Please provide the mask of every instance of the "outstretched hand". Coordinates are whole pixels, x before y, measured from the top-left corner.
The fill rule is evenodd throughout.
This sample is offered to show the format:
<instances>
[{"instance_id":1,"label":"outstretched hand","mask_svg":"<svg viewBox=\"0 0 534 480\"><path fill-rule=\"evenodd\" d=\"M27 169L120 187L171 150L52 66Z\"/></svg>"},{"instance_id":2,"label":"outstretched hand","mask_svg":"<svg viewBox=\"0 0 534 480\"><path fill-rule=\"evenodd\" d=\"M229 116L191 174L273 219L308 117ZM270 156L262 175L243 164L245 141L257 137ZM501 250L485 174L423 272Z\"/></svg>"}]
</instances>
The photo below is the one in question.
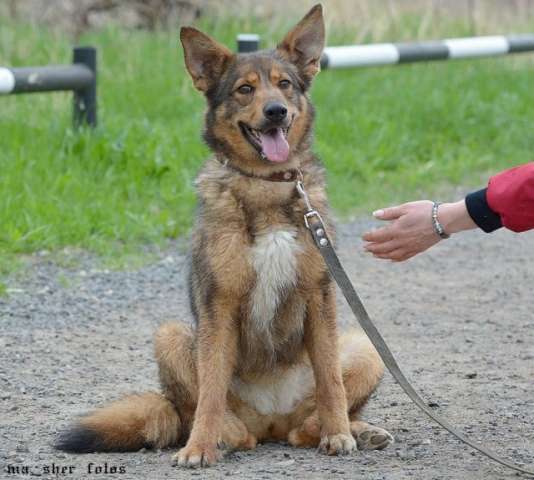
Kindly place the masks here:
<instances>
[{"instance_id":1,"label":"outstretched hand","mask_svg":"<svg viewBox=\"0 0 534 480\"><path fill-rule=\"evenodd\" d=\"M391 222L385 226L365 233L362 238L367 242L364 246L365 250L372 253L377 258L387 259L398 262L406 260L426 250L441 240L433 229L431 217L433 202L424 200L412 202L375 211L373 215L378 219Z\"/></svg>"},{"instance_id":2,"label":"outstretched hand","mask_svg":"<svg viewBox=\"0 0 534 480\"><path fill-rule=\"evenodd\" d=\"M367 242L364 246L365 250L372 253L376 258L388 259L398 262L406 260L426 250L440 241L441 237L434 231L432 220L432 212L433 202L426 200L406 203L401 205L375 211L373 215L378 219L392 222L385 226L364 234L363 239ZM451 234L478 227L469 214L464 199L454 203L444 203L439 206L438 219L447 234Z\"/></svg>"}]
</instances>

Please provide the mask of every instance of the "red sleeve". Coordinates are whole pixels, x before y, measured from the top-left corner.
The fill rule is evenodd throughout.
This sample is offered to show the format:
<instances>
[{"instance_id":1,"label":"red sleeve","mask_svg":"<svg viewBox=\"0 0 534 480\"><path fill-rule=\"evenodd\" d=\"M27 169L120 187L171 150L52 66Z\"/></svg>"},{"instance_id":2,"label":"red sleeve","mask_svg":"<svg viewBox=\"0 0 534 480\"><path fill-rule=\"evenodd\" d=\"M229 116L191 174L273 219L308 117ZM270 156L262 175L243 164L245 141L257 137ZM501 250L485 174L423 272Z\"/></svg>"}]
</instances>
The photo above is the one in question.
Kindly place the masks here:
<instances>
[{"instance_id":1,"label":"red sleeve","mask_svg":"<svg viewBox=\"0 0 534 480\"><path fill-rule=\"evenodd\" d=\"M490 178L487 191L487 201L490 208L500 216L503 226L513 231L518 232L534 229L534 161L527 164L510 169L500 173Z\"/></svg>"}]
</instances>

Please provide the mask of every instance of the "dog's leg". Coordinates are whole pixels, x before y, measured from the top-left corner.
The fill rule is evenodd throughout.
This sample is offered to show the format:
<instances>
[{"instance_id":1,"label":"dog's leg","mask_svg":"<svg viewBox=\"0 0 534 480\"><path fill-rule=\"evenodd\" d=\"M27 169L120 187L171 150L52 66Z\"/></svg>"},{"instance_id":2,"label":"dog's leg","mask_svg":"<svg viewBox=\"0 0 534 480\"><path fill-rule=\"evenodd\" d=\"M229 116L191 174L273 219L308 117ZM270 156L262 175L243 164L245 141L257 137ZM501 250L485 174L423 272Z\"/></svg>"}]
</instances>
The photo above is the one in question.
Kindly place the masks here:
<instances>
[{"instance_id":1,"label":"dog's leg","mask_svg":"<svg viewBox=\"0 0 534 480\"><path fill-rule=\"evenodd\" d=\"M316 402L318 417L321 427L321 438L319 449L331 455L348 453L356 448L356 443L350 432L347 403L343 381L338 349L338 335L336 321L334 287L330 282L320 290L313 292L307 306L307 317L305 325L305 343L313 368L316 385Z\"/></svg>"},{"instance_id":2,"label":"dog's leg","mask_svg":"<svg viewBox=\"0 0 534 480\"><path fill-rule=\"evenodd\" d=\"M343 373L343 379L346 391L349 408L350 428L360 450L380 450L385 448L394 441L393 436L384 429L369 424L358 419L360 412L377 386L383 374L384 364L367 336L360 332L350 332L341 337L341 358Z\"/></svg>"},{"instance_id":3,"label":"dog's leg","mask_svg":"<svg viewBox=\"0 0 534 480\"><path fill-rule=\"evenodd\" d=\"M212 298L210 308L200 312L200 317L196 349L198 380L198 401L194 416L194 420L190 436L186 445L176 455L177 463L181 466L193 467L213 465L221 457L221 453L217 446L222 433L226 408L226 400L229 384L235 367L238 337L238 329L234 322L237 304Z\"/></svg>"},{"instance_id":4,"label":"dog's leg","mask_svg":"<svg viewBox=\"0 0 534 480\"><path fill-rule=\"evenodd\" d=\"M370 425L358 419L359 414L378 384L383 374L384 366L378 354L367 337L362 332L349 332L340 337L340 354L343 383L345 390L350 420L350 431L355 438L359 449L383 449L394 441L392 436L384 429ZM310 411L310 406L303 405L296 409L293 420L295 427L288 435L288 440L291 445L298 447L316 447L320 441L321 424L317 410L307 417L302 416Z\"/></svg>"},{"instance_id":5,"label":"dog's leg","mask_svg":"<svg viewBox=\"0 0 534 480\"><path fill-rule=\"evenodd\" d=\"M184 436L190 433L198 400L199 392L197 378L197 365L196 344L193 333L190 327L180 323L168 323L160 327L155 336L155 348L162 388L165 395L176 407L179 412L184 428ZM244 423L228 408L225 411L220 441L226 449L247 449L256 447L256 440L248 431Z\"/></svg>"},{"instance_id":6,"label":"dog's leg","mask_svg":"<svg viewBox=\"0 0 534 480\"><path fill-rule=\"evenodd\" d=\"M222 433L220 443L225 450L242 449L244 450L249 449L254 449L257 444L257 440L254 436L250 434L246 426L241 419L240 419L229 409L227 409L224 418L224 424Z\"/></svg>"},{"instance_id":7,"label":"dog's leg","mask_svg":"<svg viewBox=\"0 0 534 480\"><path fill-rule=\"evenodd\" d=\"M356 441L359 450L382 450L394 442L393 436L385 429L371 425L366 422L358 420L350 421L350 430ZM316 410L313 414L306 418L302 424L289 432L288 439L289 444L296 447L303 448L313 448L319 445L321 437L321 427L317 412Z\"/></svg>"},{"instance_id":8,"label":"dog's leg","mask_svg":"<svg viewBox=\"0 0 534 480\"><path fill-rule=\"evenodd\" d=\"M316 409L313 414L309 415L302 423L294 428L288 433L288 443L294 447L303 448L316 448L319 444L321 440L321 427L317 411Z\"/></svg>"},{"instance_id":9,"label":"dog's leg","mask_svg":"<svg viewBox=\"0 0 534 480\"><path fill-rule=\"evenodd\" d=\"M182 437L187 437L190 431L198 399L198 387L196 361L196 355L195 336L190 326L182 323L173 322L164 324L158 329L154 337L155 357L158 364L158 373L163 394L172 402L179 413L183 428Z\"/></svg>"}]
</instances>

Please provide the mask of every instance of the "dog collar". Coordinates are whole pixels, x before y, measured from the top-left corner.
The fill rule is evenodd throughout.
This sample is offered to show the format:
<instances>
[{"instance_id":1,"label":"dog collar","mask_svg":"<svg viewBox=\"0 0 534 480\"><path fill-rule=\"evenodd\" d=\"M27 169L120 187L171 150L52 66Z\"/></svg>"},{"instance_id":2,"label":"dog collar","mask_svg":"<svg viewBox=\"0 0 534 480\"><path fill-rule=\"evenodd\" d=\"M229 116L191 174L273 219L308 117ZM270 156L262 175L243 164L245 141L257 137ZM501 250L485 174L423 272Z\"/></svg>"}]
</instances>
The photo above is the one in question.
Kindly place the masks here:
<instances>
[{"instance_id":1,"label":"dog collar","mask_svg":"<svg viewBox=\"0 0 534 480\"><path fill-rule=\"evenodd\" d=\"M244 171L237 167L230 165L227 160L221 161L219 160L220 163L227 168L236 172L244 176L251 178L255 178L267 181L276 182L294 182L302 178L302 172L298 169L290 169L283 171L275 172L269 175L265 176L255 175Z\"/></svg>"}]
</instances>

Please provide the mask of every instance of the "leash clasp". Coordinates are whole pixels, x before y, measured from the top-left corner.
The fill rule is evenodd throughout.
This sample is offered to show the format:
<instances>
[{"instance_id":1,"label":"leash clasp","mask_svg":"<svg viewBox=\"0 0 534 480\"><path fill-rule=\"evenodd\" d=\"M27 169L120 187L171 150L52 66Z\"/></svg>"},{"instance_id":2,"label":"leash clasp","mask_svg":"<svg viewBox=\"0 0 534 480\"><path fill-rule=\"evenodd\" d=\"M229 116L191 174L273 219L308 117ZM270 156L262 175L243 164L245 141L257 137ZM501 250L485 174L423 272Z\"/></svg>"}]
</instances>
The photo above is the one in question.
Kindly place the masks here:
<instances>
[{"instance_id":1,"label":"leash clasp","mask_svg":"<svg viewBox=\"0 0 534 480\"><path fill-rule=\"evenodd\" d=\"M300 196L304 200L306 207L307 211L304 215L304 221L306 228L310 230L310 225L309 218L316 217L323 226L323 221L319 213L315 210L313 208L309 200L309 198L304 188L301 180L296 181L296 189Z\"/></svg>"},{"instance_id":2,"label":"leash clasp","mask_svg":"<svg viewBox=\"0 0 534 480\"><path fill-rule=\"evenodd\" d=\"M306 228L310 229L311 231L309 220L309 218L316 216L318 220L321 225L324 225L322 219L320 215L317 211L313 210L311 210L304 215L304 221Z\"/></svg>"},{"instance_id":3,"label":"leash clasp","mask_svg":"<svg viewBox=\"0 0 534 480\"><path fill-rule=\"evenodd\" d=\"M308 212L313 211L313 209L310 202L307 194L303 186L302 180L299 179L296 183L296 187L297 191L302 199L304 200Z\"/></svg>"}]
</instances>

